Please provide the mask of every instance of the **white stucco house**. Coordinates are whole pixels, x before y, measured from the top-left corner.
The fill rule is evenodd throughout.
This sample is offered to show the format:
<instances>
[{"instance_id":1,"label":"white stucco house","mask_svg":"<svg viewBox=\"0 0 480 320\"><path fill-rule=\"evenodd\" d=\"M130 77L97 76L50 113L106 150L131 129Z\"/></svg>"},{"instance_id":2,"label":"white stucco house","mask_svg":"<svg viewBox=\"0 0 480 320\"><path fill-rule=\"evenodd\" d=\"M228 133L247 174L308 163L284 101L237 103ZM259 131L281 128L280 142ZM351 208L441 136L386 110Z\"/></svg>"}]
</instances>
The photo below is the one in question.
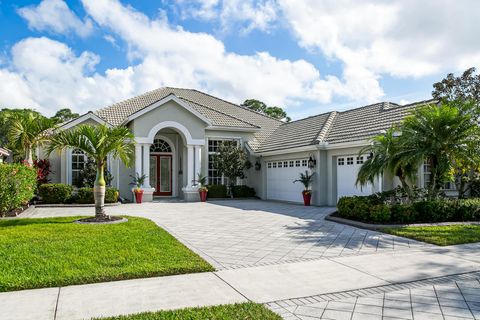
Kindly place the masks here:
<instances>
[{"instance_id":1,"label":"white stucco house","mask_svg":"<svg viewBox=\"0 0 480 320\"><path fill-rule=\"evenodd\" d=\"M338 198L344 195L365 194L392 188L398 183L393 177L384 176L373 185L360 189L355 186L356 172L368 155L358 155L359 150L369 143L369 139L403 119L413 107L426 101L403 106L383 102L341 112L330 112L287 123L282 122L213 96L195 90L165 87L141 95L83 115L62 125L62 129L68 129L83 123L104 124L111 126L126 125L136 137L135 167L127 168L117 160L108 160L108 168L114 178L111 186L118 188L122 197L132 199L130 174L147 174L144 199L150 201L156 197L176 197L192 200L198 199L198 194L193 182L199 172L206 175L210 184L222 184L226 180L215 170L212 157L221 142L226 140L235 141L246 149L253 166L246 173L246 177L241 183L254 188L261 199L302 202L302 185L292 183L300 173L308 169L316 172L313 187L312 203L316 205L335 205ZM52 183L74 184L86 160L85 156L77 150L66 150L59 154L51 154L50 159L53 172L50 177ZM429 169L421 167L419 171L419 185L423 184Z\"/></svg>"}]
</instances>

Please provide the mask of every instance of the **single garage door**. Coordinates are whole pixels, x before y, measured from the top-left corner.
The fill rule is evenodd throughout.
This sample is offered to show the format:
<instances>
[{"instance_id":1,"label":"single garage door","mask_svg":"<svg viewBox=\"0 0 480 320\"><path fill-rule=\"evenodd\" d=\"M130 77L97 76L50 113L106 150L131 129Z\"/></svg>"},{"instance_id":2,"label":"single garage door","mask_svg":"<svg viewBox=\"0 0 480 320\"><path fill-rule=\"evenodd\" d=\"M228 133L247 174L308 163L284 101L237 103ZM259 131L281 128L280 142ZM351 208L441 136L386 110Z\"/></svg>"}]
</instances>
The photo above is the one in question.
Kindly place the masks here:
<instances>
[{"instance_id":1,"label":"single garage door","mask_svg":"<svg viewBox=\"0 0 480 320\"><path fill-rule=\"evenodd\" d=\"M343 196L364 195L368 195L373 193L373 189L371 184L368 184L362 187L358 186L354 186L356 181L358 172L361 166L366 158L365 156L347 155L348 156L341 156L337 157L337 200Z\"/></svg>"},{"instance_id":2,"label":"single garage door","mask_svg":"<svg viewBox=\"0 0 480 320\"><path fill-rule=\"evenodd\" d=\"M267 162L267 199L271 200L275 200L295 202L303 202L302 194L303 186L300 182L294 183L292 182L300 177L298 175L308 169L308 159L295 159L293 160L287 160L279 161L281 160Z\"/></svg>"}]
</instances>

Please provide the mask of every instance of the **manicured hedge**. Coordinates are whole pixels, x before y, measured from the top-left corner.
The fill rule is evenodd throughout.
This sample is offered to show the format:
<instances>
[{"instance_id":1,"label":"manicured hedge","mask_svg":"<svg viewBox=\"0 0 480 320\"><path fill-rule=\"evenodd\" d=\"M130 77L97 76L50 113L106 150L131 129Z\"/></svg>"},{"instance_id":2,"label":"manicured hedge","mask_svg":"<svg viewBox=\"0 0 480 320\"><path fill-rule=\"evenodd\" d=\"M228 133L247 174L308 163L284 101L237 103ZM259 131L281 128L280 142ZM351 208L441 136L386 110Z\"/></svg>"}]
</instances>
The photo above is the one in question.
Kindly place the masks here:
<instances>
[{"instance_id":1,"label":"manicured hedge","mask_svg":"<svg viewBox=\"0 0 480 320\"><path fill-rule=\"evenodd\" d=\"M0 164L0 216L3 216L9 212L25 205L33 198L37 183L37 173L34 168L21 164Z\"/></svg>"},{"instance_id":2,"label":"manicured hedge","mask_svg":"<svg viewBox=\"0 0 480 320\"><path fill-rule=\"evenodd\" d=\"M343 197L337 202L338 213L341 217L354 220L370 223L418 223L437 222L460 221L480 221L480 199L443 199L431 201L423 200L415 202L411 204L390 204L383 202L383 198L375 194L371 196L365 196Z\"/></svg>"},{"instance_id":3,"label":"manicured hedge","mask_svg":"<svg viewBox=\"0 0 480 320\"><path fill-rule=\"evenodd\" d=\"M77 191L74 202L76 203L83 204L93 204L94 202L94 197L93 188L85 187L83 188L79 188ZM106 189L105 198L105 203L114 203L118 202L118 198L119 194L117 189L112 188L108 188Z\"/></svg>"},{"instance_id":4,"label":"manicured hedge","mask_svg":"<svg viewBox=\"0 0 480 320\"><path fill-rule=\"evenodd\" d=\"M246 186L233 186L232 189L233 197L236 198L243 198L254 197L256 193L254 188L253 188Z\"/></svg>"},{"instance_id":5,"label":"manicured hedge","mask_svg":"<svg viewBox=\"0 0 480 320\"><path fill-rule=\"evenodd\" d=\"M39 195L41 198L42 203L49 204L60 204L67 203L71 201L73 191L73 187L69 185L63 184L44 184L39 186Z\"/></svg>"},{"instance_id":6,"label":"manicured hedge","mask_svg":"<svg viewBox=\"0 0 480 320\"><path fill-rule=\"evenodd\" d=\"M209 185L208 188L208 197L211 198L226 198L227 196L227 187L224 185Z\"/></svg>"}]
</instances>

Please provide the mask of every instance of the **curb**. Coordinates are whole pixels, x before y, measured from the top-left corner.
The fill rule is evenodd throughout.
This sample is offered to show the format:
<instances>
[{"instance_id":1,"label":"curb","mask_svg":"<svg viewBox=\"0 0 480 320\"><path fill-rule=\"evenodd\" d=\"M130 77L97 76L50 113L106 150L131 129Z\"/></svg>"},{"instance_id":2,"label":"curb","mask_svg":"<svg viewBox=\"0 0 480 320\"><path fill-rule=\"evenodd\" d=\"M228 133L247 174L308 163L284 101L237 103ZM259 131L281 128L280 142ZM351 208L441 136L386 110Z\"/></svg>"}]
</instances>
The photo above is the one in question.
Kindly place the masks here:
<instances>
[{"instance_id":1,"label":"curb","mask_svg":"<svg viewBox=\"0 0 480 320\"><path fill-rule=\"evenodd\" d=\"M371 224L353 220L332 216L334 214L338 212L334 212L326 216L325 220L347 225L363 229L377 231L384 228L392 228L415 227L442 226L459 225L480 225L480 222L473 221L457 222L451 222L429 223L405 224Z\"/></svg>"},{"instance_id":2,"label":"curb","mask_svg":"<svg viewBox=\"0 0 480 320\"><path fill-rule=\"evenodd\" d=\"M61 208L80 207L95 207L95 204L35 204L37 205L33 205L30 207L43 208L57 208L57 207ZM119 202L115 203L105 203L104 206L106 207L119 206L122 204Z\"/></svg>"}]
</instances>

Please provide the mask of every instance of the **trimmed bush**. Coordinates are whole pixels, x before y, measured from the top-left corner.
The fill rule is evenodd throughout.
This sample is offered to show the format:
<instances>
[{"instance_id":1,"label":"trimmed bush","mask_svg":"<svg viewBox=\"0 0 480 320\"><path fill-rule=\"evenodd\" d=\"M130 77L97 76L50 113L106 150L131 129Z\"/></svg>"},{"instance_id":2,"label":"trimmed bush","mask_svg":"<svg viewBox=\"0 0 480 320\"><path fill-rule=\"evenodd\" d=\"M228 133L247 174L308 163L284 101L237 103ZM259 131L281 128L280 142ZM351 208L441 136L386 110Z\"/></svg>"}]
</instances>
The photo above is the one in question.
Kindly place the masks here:
<instances>
[{"instance_id":1,"label":"trimmed bush","mask_svg":"<svg viewBox=\"0 0 480 320\"><path fill-rule=\"evenodd\" d=\"M50 204L60 204L67 203L71 200L73 191L73 187L69 185L63 184L44 184L39 186L39 195L43 203Z\"/></svg>"},{"instance_id":2,"label":"trimmed bush","mask_svg":"<svg viewBox=\"0 0 480 320\"><path fill-rule=\"evenodd\" d=\"M83 187L85 188L79 188L75 197L75 203L84 204L93 204L94 202L94 197L93 188ZM118 198L119 194L117 189L113 188L108 188L106 189L105 198L105 203L114 203L118 202Z\"/></svg>"},{"instance_id":3,"label":"trimmed bush","mask_svg":"<svg viewBox=\"0 0 480 320\"><path fill-rule=\"evenodd\" d=\"M0 164L0 216L3 216L9 212L25 205L33 198L37 183L37 174L34 168L21 164Z\"/></svg>"},{"instance_id":4,"label":"trimmed bush","mask_svg":"<svg viewBox=\"0 0 480 320\"><path fill-rule=\"evenodd\" d=\"M232 189L232 193L234 198L243 198L254 197L256 193L255 189L247 186L233 186Z\"/></svg>"},{"instance_id":5,"label":"trimmed bush","mask_svg":"<svg viewBox=\"0 0 480 320\"><path fill-rule=\"evenodd\" d=\"M403 224L414 223L442 222L455 221L480 221L480 199L444 199L432 201L423 200L415 202L412 204L401 204L397 203L391 204L387 202L383 203L378 203L379 196L354 196L352 197L342 197L339 201L337 205L339 215L344 218L361 221L369 223L399 223Z\"/></svg>"},{"instance_id":6,"label":"trimmed bush","mask_svg":"<svg viewBox=\"0 0 480 320\"><path fill-rule=\"evenodd\" d=\"M227 187L224 185L209 185L208 188L208 197L211 198L226 198L227 196Z\"/></svg>"}]
</instances>

